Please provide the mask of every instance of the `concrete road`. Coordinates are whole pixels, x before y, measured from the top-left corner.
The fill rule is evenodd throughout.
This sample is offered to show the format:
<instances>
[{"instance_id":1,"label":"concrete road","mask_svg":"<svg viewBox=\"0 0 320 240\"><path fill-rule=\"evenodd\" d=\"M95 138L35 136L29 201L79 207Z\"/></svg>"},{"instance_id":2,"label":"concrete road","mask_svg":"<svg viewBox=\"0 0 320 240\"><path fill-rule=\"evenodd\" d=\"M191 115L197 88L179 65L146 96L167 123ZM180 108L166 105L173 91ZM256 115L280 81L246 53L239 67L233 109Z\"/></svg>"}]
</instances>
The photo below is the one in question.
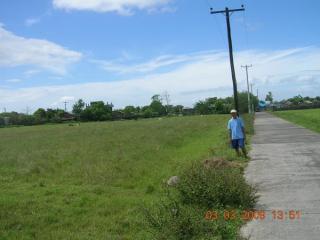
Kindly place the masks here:
<instances>
[{"instance_id":1,"label":"concrete road","mask_svg":"<svg viewBox=\"0 0 320 240\"><path fill-rule=\"evenodd\" d=\"M255 135L252 140L252 151L250 152L251 160L246 170L245 175L249 183L256 185L259 197L258 203L255 209L264 210L267 217L263 220L254 220L246 224L241 230L243 236L253 240L320 240L320 135L311 131L288 122L267 113L259 113L256 115L255 128ZM274 210L278 210L278 212L271 212Z\"/></svg>"}]
</instances>

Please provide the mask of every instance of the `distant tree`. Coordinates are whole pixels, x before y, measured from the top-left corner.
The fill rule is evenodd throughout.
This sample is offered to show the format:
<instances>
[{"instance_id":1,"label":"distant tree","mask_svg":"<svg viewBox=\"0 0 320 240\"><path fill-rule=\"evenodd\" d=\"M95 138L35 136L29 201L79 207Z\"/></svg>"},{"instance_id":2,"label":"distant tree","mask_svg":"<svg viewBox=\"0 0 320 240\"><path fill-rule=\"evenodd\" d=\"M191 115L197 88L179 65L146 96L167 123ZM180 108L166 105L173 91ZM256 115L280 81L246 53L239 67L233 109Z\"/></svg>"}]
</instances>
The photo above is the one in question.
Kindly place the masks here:
<instances>
[{"instance_id":1,"label":"distant tree","mask_svg":"<svg viewBox=\"0 0 320 240\"><path fill-rule=\"evenodd\" d=\"M166 114L166 109L162 104L161 102L157 101L153 101L150 105L150 109L152 110L153 114L158 115L156 116L161 116Z\"/></svg>"},{"instance_id":2,"label":"distant tree","mask_svg":"<svg viewBox=\"0 0 320 240\"><path fill-rule=\"evenodd\" d=\"M267 95L266 96L265 101L271 101L269 102L273 103L273 96L272 92L269 91Z\"/></svg>"},{"instance_id":3,"label":"distant tree","mask_svg":"<svg viewBox=\"0 0 320 240\"><path fill-rule=\"evenodd\" d=\"M47 120L46 112L45 109L41 108L40 108L34 112L33 116L35 117L36 121L40 122L38 123L43 122Z\"/></svg>"},{"instance_id":4,"label":"distant tree","mask_svg":"<svg viewBox=\"0 0 320 240\"><path fill-rule=\"evenodd\" d=\"M163 106L162 101L160 95L156 94L158 95L154 95L151 99L152 101L149 107L150 107L151 111L152 111L154 116L161 116L166 114L166 108Z\"/></svg>"},{"instance_id":5,"label":"distant tree","mask_svg":"<svg viewBox=\"0 0 320 240\"><path fill-rule=\"evenodd\" d=\"M94 101L96 102L91 102L90 105L85 108L81 113L81 119L85 121L100 121L111 120L112 118L112 109L113 105L108 103L106 104L102 101Z\"/></svg>"},{"instance_id":6,"label":"distant tree","mask_svg":"<svg viewBox=\"0 0 320 240\"><path fill-rule=\"evenodd\" d=\"M248 97L247 92L240 92L239 94L238 92L239 105L239 109L240 113L248 113ZM252 104L253 104L253 108L256 109L258 105L258 101L257 97L252 94L250 94L251 105Z\"/></svg>"},{"instance_id":7,"label":"distant tree","mask_svg":"<svg viewBox=\"0 0 320 240\"><path fill-rule=\"evenodd\" d=\"M5 122L4 117L0 116L0 127L1 127L5 126Z\"/></svg>"},{"instance_id":8,"label":"distant tree","mask_svg":"<svg viewBox=\"0 0 320 240\"><path fill-rule=\"evenodd\" d=\"M178 114L182 114L183 112L183 110L184 106L182 105L175 105L177 106L173 106L173 113Z\"/></svg>"},{"instance_id":9,"label":"distant tree","mask_svg":"<svg viewBox=\"0 0 320 240\"><path fill-rule=\"evenodd\" d=\"M46 119L49 120L55 118L56 114L56 110L51 109L47 109L46 112Z\"/></svg>"},{"instance_id":10,"label":"distant tree","mask_svg":"<svg viewBox=\"0 0 320 240\"><path fill-rule=\"evenodd\" d=\"M18 121L16 124L17 125L21 125L28 126L33 125L37 122L35 122L35 117L32 115L23 114L19 114Z\"/></svg>"},{"instance_id":11,"label":"distant tree","mask_svg":"<svg viewBox=\"0 0 320 240\"><path fill-rule=\"evenodd\" d=\"M145 118L149 118L153 117L153 112L151 108L149 107L151 106L145 106L141 108L142 116L143 117Z\"/></svg>"},{"instance_id":12,"label":"distant tree","mask_svg":"<svg viewBox=\"0 0 320 240\"><path fill-rule=\"evenodd\" d=\"M139 110L138 110L133 106L126 106L123 111L124 115L124 118L127 119L136 119L138 116Z\"/></svg>"},{"instance_id":13,"label":"distant tree","mask_svg":"<svg viewBox=\"0 0 320 240\"><path fill-rule=\"evenodd\" d=\"M151 97L152 103L153 101L162 102L161 96L158 94L156 94Z\"/></svg>"},{"instance_id":14,"label":"distant tree","mask_svg":"<svg viewBox=\"0 0 320 240\"><path fill-rule=\"evenodd\" d=\"M287 100L291 102L295 105L298 105L303 103L304 102L304 98L299 94L300 95L295 96L292 98L291 98Z\"/></svg>"},{"instance_id":15,"label":"distant tree","mask_svg":"<svg viewBox=\"0 0 320 240\"><path fill-rule=\"evenodd\" d=\"M80 116L80 115L83 111L85 107L85 102L81 99L79 99L73 106L72 113L76 115L76 116Z\"/></svg>"},{"instance_id":16,"label":"distant tree","mask_svg":"<svg viewBox=\"0 0 320 240\"><path fill-rule=\"evenodd\" d=\"M219 113L220 114L225 113L225 104L223 100L221 99L217 99L214 105L214 111L215 113Z\"/></svg>"},{"instance_id":17,"label":"distant tree","mask_svg":"<svg viewBox=\"0 0 320 240\"><path fill-rule=\"evenodd\" d=\"M199 101L195 104L194 108L195 112L199 114L209 114L210 110L209 109L209 105L207 101Z\"/></svg>"}]
</instances>

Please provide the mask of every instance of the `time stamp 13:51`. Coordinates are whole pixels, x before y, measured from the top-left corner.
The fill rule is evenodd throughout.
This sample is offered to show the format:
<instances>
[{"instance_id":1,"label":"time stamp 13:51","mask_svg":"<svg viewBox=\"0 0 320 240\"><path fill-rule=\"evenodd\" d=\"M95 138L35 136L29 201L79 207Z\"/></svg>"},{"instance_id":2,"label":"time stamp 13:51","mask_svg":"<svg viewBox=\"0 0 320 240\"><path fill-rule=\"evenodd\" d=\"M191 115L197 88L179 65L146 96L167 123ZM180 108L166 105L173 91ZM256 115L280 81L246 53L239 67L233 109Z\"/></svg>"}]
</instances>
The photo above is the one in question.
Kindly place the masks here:
<instances>
[{"instance_id":1,"label":"time stamp 13:51","mask_svg":"<svg viewBox=\"0 0 320 240\"><path fill-rule=\"evenodd\" d=\"M297 220L301 219L302 214L301 210L287 210L289 211L281 210L245 210L241 211L237 210L226 210L222 211L210 210L205 213L205 219L208 220L217 220L222 218L225 220L232 220L241 219L246 221L255 220L264 220L271 217L272 220Z\"/></svg>"}]
</instances>

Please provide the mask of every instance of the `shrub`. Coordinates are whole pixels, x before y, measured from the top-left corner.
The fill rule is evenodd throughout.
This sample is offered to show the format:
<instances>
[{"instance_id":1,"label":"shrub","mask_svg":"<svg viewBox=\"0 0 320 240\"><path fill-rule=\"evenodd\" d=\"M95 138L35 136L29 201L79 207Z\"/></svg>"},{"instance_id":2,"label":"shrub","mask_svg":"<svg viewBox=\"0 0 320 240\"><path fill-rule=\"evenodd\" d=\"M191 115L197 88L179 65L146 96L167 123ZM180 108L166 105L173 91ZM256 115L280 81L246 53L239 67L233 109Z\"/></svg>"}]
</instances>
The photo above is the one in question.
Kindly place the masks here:
<instances>
[{"instance_id":1,"label":"shrub","mask_svg":"<svg viewBox=\"0 0 320 240\"><path fill-rule=\"evenodd\" d=\"M212 208L233 208L248 209L253 207L256 199L254 190L251 186L247 184L239 168L223 166L216 168L205 168L203 164L196 163L183 172L179 185L177 187L181 201L186 204L195 204L209 209Z\"/></svg>"},{"instance_id":2,"label":"shrub","mask_svg":"<svg viewBox=\"0 0 320 240\"><path fill-rule=\"evenodd\" d=\"M199 207L190 205L186 205L172 199L167 199L167 201L162 202L154 206L153 210L145 209L145 214L148 226L152 236L152 239L163 240L196 240L194 239L209 240L237 239L237 230L241 223L239 219L232 221L225 221L221 218L210 221L205 219L205 215L206 209Z\"/></svg>"},{"instance_id":3,"label":"shrub","mask_svg":"<svg viewBox=\"0 0 320 240\"><path fill-rule=\"evenodd\" d=\"M184 171L181 176L178 185L174 188L167 189L167 194L165 200L154 206L153 209L145 209L145 216L147 224L154 239L163 240L177 240L192 240L196 239L207 240L237 239L241 239L238 235L238 230L242 223L241 218L236 218L232 220L224 220L223 216L224 210L230 209L249 209L253 207L256 199L254 189L247 184L241 172L240 168L236 165L222 159L215 159L201 163L195 163ZM215 209L220 217L210 221L205 219L205 212Z\"/></svg>"}]
</instances>

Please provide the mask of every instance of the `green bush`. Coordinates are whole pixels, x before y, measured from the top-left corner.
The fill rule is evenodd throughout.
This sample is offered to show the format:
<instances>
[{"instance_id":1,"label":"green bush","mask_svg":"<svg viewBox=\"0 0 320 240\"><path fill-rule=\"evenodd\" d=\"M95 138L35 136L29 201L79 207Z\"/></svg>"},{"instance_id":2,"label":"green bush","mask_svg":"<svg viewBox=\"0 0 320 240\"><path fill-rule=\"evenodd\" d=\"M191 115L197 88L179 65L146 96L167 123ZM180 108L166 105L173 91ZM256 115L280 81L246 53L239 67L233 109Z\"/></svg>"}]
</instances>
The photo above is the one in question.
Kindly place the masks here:
<instances>
[{"instance_id":1,"label":"green bush","mask_svg":"<svg viewBox=\"0 0 320 240\"><path fill-rule=\"evenodd\" d=\"M164 201L157 204L151 209L145 209L145 215L147 224L154 239L162 240L166 239L171 240L195 240L193 239L208 240L239 239L238 231L243 222L239 217L229 220L224 219L224 211L231 209L240 212L241 209L249 209L253 208L256 198L254 189L247 184L239 168L227 161L223 160L211 164L195 163L184 171L181 176L178 185L174 188L166 189L167 195ZM205 213L209 210L213 210L218 212L219 218L212 220L205 220Z\"/></svg>"},{"instance_id":2,"label":"green bush","mask_svg":"<svg viewBox=\"0 0 320 240\"><path fill-rule=\"evenodd\" d=\"M186 205L172 199L168 199L164 202L162 202L154 206L152 210L148 209L145 209L145 214L148 228L153 238L151 239L164 240L214 240L233 239L237 239L237 235L238 229L241 224L239 219L232 221L225 221L221 218L214 220L206 220L205 215L206 209L199 207L190 205Z\"/></svg>"},{"instance_id":3,"label":"green bush","mask_svg":"<svg viewBox=\"0 0 320 240\"><path fill-rule=\"evenodd\" d=\"M179 184L177 187L181 201L186 204L193 204L208 208L233 208L248 209L253 207L256 199L253 188L247 184L239 168L233 167L205 168L202 163L193 164L193 165L183 173Z\"/></svg>"},{"instance_id":4,"label":"green bush","mask_svg":"<svg viewBox=\"0 0 320 240\"><path fill-rule=\"evenodd\" d=\"M240 116L243 118L243 119L245 123L246 134L253 135L254 133L254 115L252 114L244 114Z\"/></svg>"}]
</instances>

